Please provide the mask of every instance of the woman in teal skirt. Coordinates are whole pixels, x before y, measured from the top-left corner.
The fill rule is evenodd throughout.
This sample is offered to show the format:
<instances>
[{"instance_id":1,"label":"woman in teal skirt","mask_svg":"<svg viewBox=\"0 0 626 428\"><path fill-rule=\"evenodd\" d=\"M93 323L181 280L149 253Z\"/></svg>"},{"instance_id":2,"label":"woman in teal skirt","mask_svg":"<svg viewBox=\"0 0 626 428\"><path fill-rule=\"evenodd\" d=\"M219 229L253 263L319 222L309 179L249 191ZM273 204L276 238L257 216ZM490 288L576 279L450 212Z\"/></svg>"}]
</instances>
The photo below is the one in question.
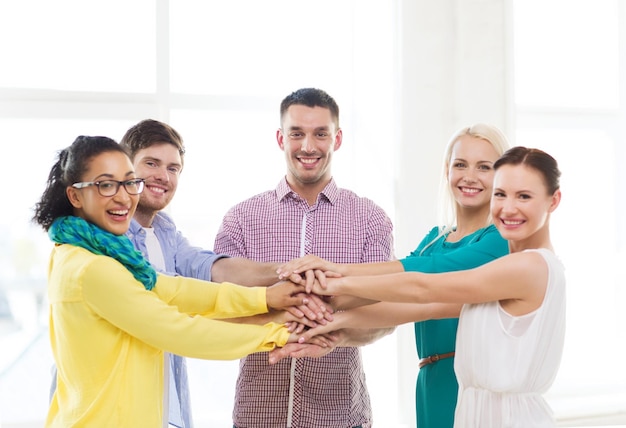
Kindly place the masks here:
<instances>
[{"instance_id":1,"label":"woman in teal skirt","mask_svg":"<svg viewBox=\"0 0 626 428\"><path fill-rule=\"evenodd\" d=\"M414 323L415 336L417 351L420 358L420 367L416 388L416 408L417 428L451 428L453 424L458 388L454 370L454 354L458 318L449 319L431 320ZM432 229L412 255L400 261L406 271L417 271L427 273L437 273L469 269L483 264L508 253L508 245L493 224L464 236L455 242L447 241L448 234L440 235L438 227Z\"/></svg>"},{"instance_id":2,"label":"woman in teal skirt","mask_svg":"<svg viewBox=\"0 0 626 428\"><path fill-rule=\"evenodd\" d=\"M374 275L410 271L437 273L469 269L484 264L508 253L508 245L490 221L490 204L494 174L493 165L508 147L508 142L500 130L490 125L480 123L460 129L450 140L445 151L440 200L440 225L431 229L418 246L408 257L398 261L362 264L334 264L311 255L286 263L279 272L283 277L291 273L317 272L319 281L325 281L322 272L343 275ZM415 323L415 336L420 368L416 388L416 416L418 428L452 428L457 397L458 387L453 367L456 335L458 319L431 320ZM294 344L276 352L277 358L289 355L299 357L308 355L319 356L318 352L308 350L306 345ZM344 345L349 344L350 338L345 338Z\"/></svg>"}]
</instances>

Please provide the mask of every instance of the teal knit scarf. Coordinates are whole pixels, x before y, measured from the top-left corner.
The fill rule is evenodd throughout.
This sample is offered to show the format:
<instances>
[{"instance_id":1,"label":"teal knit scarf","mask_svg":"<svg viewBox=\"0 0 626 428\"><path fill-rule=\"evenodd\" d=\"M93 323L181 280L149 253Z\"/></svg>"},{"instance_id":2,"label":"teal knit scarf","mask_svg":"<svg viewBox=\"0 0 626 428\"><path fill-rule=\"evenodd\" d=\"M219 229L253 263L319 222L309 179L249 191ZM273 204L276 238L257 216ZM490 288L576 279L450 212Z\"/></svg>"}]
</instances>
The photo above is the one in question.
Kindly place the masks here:
<instances>
[{"instance_id":1,"label":"teal knit scarf","mask_svg":"<svg viewBox=\"0 0 626 428\"><path fill-rule=\"evenodd\" d=\"M156 282L157 276L156 272L140 251L136 250L129 238L125 235L118 236L104 230L80 217L70 216L66 216L55 219L48 231L49 236L53 242L61 244L70 244L84 248L95 254L108 256L114 258L130 271L136 279L142 283L147 290L152 290Z\"/></svg>"}]
</instances>

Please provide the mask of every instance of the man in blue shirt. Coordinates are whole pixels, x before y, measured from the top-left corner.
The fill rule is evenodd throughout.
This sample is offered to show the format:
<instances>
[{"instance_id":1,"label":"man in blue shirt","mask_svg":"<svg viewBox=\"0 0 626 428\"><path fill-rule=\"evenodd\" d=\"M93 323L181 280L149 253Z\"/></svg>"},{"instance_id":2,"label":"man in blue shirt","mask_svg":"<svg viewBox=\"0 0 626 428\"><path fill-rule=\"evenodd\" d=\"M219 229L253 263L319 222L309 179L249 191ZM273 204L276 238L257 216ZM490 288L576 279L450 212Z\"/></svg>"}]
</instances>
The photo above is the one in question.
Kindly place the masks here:
<instances>
[{"instance_id":1,"label":"man in blue shirt","mask_svg":"<svg viewBox=\"0 0 626 428\"><path fill-rule=\"evenodd\" d=\"M133 162L137 175L145 179L145 187L129 230L128 235L144 255L149 256L146 244L145 228L152 228L160 243L165 264L163 272L221 282L227 281L243 285L257 286L275 284L278 280L276 272L278 263L258 263L242 258L228 258L200 248L191 246L188 241L177 229L171 218L162 211L171 201L177 189L178 179L183 167L185 150L182 139L176 130L164 123L149 119L139 123L128 130L120 143L128 152Z\"/></svg>"},{"instance_id":2,"label":"man in blue shirt","mask_svg":"<svg viewBox=\"0 0 626 428\"><path fill-rule=\"evenodd\" d=\"M134 245L159 271L172 275L179 275L220 282L229 282L250 286L271 285L279 281L276 271L278 263L261 263L242 258L230 257L216 254L212 251L192 246L177 228L170 216L163 212L174 196L177 189L178 179L183 167L185 150L182 139L176 130L164 123L149 119L140 122L127 131L120 143L130 155L137 176L145 179L145 187L141 195L137 209L127 234ZM169 355L170 363L165 365L169 373L163 378L167 380L164 400L169 416L169 427L191 428L192 421L185 360L181 356ZM321 311L311 300L310 306L299 308L309 319L319 318Z\"/></svg>"}]
</instances>

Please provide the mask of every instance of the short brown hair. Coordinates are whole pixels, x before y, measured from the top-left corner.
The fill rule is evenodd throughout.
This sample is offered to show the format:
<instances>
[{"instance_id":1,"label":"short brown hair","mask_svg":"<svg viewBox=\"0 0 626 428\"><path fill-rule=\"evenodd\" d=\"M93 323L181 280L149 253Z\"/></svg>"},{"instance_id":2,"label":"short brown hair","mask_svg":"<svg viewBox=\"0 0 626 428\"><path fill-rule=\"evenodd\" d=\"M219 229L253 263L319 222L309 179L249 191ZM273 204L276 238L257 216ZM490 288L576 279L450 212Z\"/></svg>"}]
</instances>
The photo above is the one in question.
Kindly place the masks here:
<instances>
[{"instance_id":1,"label":"short brown hair","mask_svg":"<svg viewBox=\"0 0 626 428\"><path fill-rule=\"evenodd\" d=\"M185 148L182 138L178 132L166 123L151 119L146 119L131 127L125 134L120 142L120 144L128 153L132 161L138 151L149 147L156 144L168 143L174 145L178 150L182 160L184 160Z\"/></svg>"}]
</instances>

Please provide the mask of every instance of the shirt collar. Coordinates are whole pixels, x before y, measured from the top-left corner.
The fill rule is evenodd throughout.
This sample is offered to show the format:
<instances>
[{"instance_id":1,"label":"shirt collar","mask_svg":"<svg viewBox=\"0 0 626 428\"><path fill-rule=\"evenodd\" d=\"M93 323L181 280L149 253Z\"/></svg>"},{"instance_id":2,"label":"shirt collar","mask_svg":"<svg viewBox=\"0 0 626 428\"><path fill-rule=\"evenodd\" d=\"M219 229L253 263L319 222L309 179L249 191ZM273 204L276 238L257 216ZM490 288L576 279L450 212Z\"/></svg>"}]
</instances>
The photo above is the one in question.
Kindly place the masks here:
<instances>
[{"instance_id":1,"label":"shirt collar","mask_svg":"<svg viewBox=\"0 0 626 428\"><path fill-rule=\"evenodd\" d=\"M334 205L337 200L339 195L339 191L333 177L329 182L325 187L320 193L318 200L322 198ZM283 177L276 187L276 193L278 200L282 201L286 197L290 195L297 195L297 193L291 188L287 182L286 177Z\"/></svg>"},{"instance_id":2,"label":"shirt collar","mask_svg":"<svg viewBox=\"0 0 626 428\"><path fill-rule=\"evenodd\" d=\"M133 218L132 218L130 223L129 228L126 234L128 235L129 233L131 236L137 234L141 228L141 225Z\"/></svg>"},{"instance_id":3,"label":"shirt collar","mask_svg":"<svg viewBox=\"0 0 626 428\"><path fill-rule=\"evenodd\" d=\"M173 221L169 215L162 211L159 211L153 220L152 227L158 226L159 227L163 229L176 229L176 227Z\"/></svg>"},{"instance_id":4,"label":"shirt collar","mask_svg":"<svg viewBox=\"0 0 626 428\"><path fill-rule=\"evenodd\" d=\"M176 227L172 219L165 212L159 211L156 215L153 220L152 224L152 228L171 229L175 229ZM142 227L134 218L131 221L128 232L129 233L134 235L138 234Z\"/></svg>"}]
</instances>

